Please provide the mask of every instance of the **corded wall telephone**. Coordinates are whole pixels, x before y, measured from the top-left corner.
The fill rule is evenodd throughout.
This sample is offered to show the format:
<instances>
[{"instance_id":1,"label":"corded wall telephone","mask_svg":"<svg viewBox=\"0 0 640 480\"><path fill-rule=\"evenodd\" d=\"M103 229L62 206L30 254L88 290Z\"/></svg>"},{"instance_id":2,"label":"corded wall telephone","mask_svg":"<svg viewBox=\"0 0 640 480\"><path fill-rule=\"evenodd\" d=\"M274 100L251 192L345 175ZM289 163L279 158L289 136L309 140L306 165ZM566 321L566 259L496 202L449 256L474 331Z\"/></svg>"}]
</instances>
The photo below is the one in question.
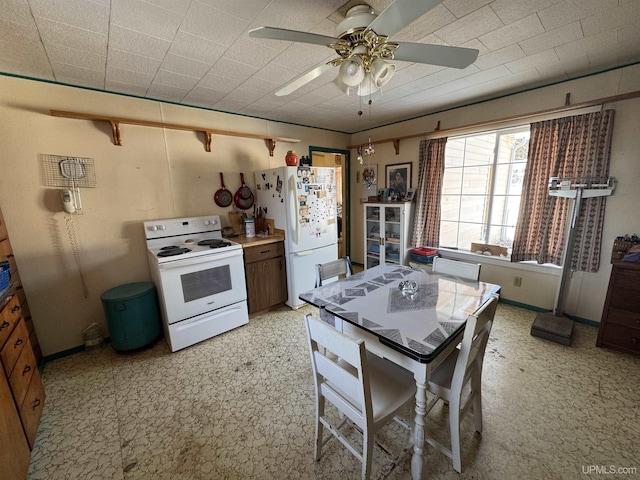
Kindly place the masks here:
<instances>
[{"instance_id":1,"label":"corded wall telephone","mask_svg":"<svg viewBox=\"0 0 640 480\"><path fill-rule=\"evenodd\" d=\"M67 189L61 189L60 193L63 205L65 211L69 213L74 213L76 210L73 197L71 190Z\"/></svg>"}]
</instances>

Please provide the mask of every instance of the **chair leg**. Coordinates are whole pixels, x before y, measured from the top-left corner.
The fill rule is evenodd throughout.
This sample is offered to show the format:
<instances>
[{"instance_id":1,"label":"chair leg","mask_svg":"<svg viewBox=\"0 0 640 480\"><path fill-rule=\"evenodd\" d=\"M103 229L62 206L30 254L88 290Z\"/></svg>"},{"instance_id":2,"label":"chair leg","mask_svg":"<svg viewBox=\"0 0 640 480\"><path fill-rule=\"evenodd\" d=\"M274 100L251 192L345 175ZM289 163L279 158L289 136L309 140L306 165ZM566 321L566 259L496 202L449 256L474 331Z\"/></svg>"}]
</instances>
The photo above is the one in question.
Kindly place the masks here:
<instances>
[{"instance_id":1,"label":"chair leg","mask_svg":"<svg viewBox=\"0 0 640 480\"><path fill-rule=\"evenodd\" d=\"M474 375L471 381L472 392L473 398L473 402L472 406L475 428L476 432L481 433L483 427L482 412L481 379L480 375Z\"/></svg>"},{"instance_id":2,"label":"chair leg","mask_svg":"<svg viewBox=\"0 0 640 480\"><path fill-rule=\"evenodd\" d=\"M461 459L460 436L460 399L455 399L449 403L449 417L450 429L451 443L452 461L454 469L459 473L461 473Z\"/></svg>"},{"instance_id":3,"label":"chair leg","mask_svg":"<svg viewBox=\"0 0 640 480\"><path fill-rule=\"evenodd\" d=\"M373 434L365 431L363 441L363 448L362 471L362 480L369 480L371 472L372 466L372 460L374 444L374 440L375 438Z\"/></svg>"},{"instance_id":4,"label":"chair leg","mask_svg":"<svg viewBox=\"0 0 640 480\"><path fill-rule=\"evenodd\" d=\"M323 425L320 421L320 419L324 414L324 396L316 400L316 434L314 452L315 460L317 461L320 459L323 442Z\"/></svg>"}]
</instances>

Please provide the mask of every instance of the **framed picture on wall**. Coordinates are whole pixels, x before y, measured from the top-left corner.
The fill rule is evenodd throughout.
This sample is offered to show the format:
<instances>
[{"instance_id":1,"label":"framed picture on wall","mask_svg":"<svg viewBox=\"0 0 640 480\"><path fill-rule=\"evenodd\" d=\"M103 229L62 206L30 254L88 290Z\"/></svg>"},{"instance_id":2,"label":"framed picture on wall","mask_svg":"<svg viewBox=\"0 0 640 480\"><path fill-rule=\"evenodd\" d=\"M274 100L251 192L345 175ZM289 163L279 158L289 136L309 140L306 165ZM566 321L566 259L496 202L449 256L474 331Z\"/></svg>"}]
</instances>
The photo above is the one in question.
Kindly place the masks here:
<instances>
[{"instance_id":1,"label":"framed picture on wall","mask_svg":"<svg viewBox=\"0 0 640 480\"><path fill-rule=\"evenodd\" d=\"M412 163L404 163L388 165L385 166L386 176L386 187L389 189L393 189L400 199L405 198L408 190L411 186L411 171Z\"/></svg>"}]
</instances>

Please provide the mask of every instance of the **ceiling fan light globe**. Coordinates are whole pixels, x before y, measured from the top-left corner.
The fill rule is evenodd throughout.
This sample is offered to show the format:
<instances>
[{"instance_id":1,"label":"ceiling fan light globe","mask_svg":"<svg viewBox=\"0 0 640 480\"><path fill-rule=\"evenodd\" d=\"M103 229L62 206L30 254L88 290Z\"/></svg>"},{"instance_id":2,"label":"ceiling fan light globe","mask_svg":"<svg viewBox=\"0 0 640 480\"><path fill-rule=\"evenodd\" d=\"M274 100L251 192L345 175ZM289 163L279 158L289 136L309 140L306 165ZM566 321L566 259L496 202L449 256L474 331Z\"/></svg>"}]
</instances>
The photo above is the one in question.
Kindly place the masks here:
<instances>
[{"instance_id":1,"label":"ceiling fan light globe","mask_svg":"<svg viewBox=\"0 0 640 480\"><path fill-rule=\"evenodd\" d=\"M357 94L360 96L368 96L378 90L378 88L375 84L375 82L371 74L372 73L367 73L361 83L359 84Z\"/></svg>"},{"instance_id":2,"label":"ceiling fan light globe","mask_svg":"<svg viewBox=\"0 0 640 480\"><path fill-rule=\"evenodd\" d=\"M359 57L354 57L344 61L340 66L338 77L340 81L349 87L355 87L361 83L365 76L364 67L362 61Z\"/></svg>"},{"instance_id":3,"label":"ceiling fan light globe","mask_svg":"<svg viewBox=\"0 0 640 480\"><path fill-rule=\"evenodd\" d=\"M371 73L374 83L377 88L381 88L387 84L393 76L396 69L396 65L388 62L380 58L376 58L372 63L371 68Z\"/></svg>"}]
</instances>

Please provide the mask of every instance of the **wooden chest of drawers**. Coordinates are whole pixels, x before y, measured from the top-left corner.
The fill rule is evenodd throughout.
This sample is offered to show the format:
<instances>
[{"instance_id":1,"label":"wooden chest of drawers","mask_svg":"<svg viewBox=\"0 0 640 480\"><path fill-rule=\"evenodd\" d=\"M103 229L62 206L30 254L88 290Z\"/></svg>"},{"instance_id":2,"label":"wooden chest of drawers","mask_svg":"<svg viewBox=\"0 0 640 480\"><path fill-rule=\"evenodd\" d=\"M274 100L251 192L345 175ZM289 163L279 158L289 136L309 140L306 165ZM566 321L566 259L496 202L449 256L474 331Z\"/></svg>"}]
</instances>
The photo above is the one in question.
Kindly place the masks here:
<instances>
[{"instance_id":1,"label":"wooden chest of drawers","mask_svg":"<svg viewBox=\"0 0 640 480\"><path fill-rule=\"evenodd\" d=\"M613 266L597 340L596 345L600 347L610 347L636 354L640 354L640 265L626 262L615 262Z\"/></svg>"}]
</instances>

